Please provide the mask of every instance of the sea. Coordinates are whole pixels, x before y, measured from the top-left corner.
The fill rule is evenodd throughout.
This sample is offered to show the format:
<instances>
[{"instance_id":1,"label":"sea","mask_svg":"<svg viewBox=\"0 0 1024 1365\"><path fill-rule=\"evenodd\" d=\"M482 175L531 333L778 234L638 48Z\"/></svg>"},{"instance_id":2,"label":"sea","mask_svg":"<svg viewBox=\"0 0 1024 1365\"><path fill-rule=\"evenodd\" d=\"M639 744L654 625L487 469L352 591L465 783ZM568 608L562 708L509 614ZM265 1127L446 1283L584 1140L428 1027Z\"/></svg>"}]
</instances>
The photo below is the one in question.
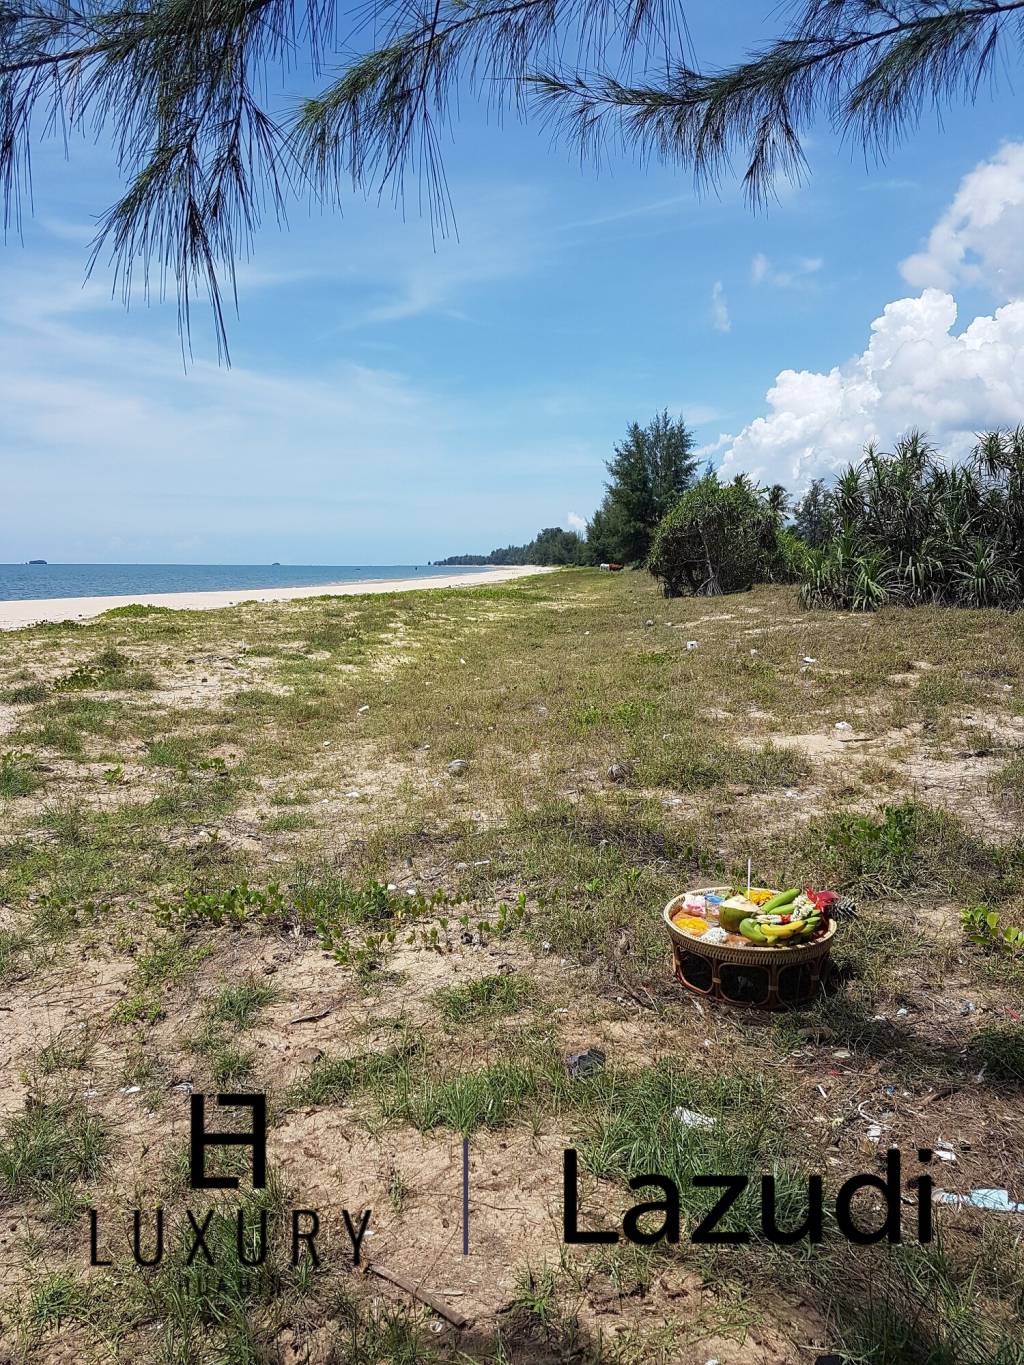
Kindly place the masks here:
<instances>
[{"instance_id":1,"label":"sea","mask_svg":"<svg viewBox=\"0 0 1024 1365\"><path fill-rule=\"evenodd\" d=\"M218 590L241 591L262 588L312 586L379 580L414 579L417 575L479 573L484 566L372 565L352 566L294 565L84 564L47 563L43 564L0 564L0 601L79 597L145 595L156 593Z\"/></svg>"}]
</instances>

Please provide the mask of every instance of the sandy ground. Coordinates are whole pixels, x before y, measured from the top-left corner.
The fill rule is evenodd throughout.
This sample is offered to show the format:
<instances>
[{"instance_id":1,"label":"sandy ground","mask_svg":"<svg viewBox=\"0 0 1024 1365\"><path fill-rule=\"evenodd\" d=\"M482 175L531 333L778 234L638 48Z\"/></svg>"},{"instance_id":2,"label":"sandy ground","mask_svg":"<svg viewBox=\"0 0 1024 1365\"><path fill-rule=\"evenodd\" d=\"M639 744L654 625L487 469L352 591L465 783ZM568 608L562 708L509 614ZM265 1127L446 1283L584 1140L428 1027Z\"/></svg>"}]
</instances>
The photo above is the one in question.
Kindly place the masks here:
<instances>
[{"instance_id":1,"label":"sandy ground","mask_svg":"<svg viewBox=\"0 0 1024 1365\"><path fill-rule=\"evenodd\" d=\"M452 587L468 587L504 582L527 575L548 572L546 568L518 566L495 568L472 574L442 574L395 580L379 579L348 583L271 588L163 593L133 596L103 596L0 601L0 629L14 629L46 621L80 620L96 616L113 608L136 604L191 610L223 608L237 605L241 602L273 602L330 595L344 596Z\"/></svg>"}]
</instances>

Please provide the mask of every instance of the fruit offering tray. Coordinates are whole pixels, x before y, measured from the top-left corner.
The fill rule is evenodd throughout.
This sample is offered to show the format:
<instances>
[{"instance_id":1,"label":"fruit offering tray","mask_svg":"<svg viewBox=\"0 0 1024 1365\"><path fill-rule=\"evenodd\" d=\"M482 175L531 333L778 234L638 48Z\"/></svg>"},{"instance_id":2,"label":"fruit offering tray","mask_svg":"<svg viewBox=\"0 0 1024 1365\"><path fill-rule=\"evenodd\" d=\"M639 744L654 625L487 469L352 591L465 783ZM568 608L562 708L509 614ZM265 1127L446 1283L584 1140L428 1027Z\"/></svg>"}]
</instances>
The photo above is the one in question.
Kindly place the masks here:
<instances>
[{"instance_id":1,"label":"fruit offering tray","mask_svg":"<svg viewBox=\"0 0 1024 1365\"><path fill-rule=\"evenodd\" d=\"M781 890L753 887L747 890L731 886L692 888L671 900L662 914L674 942L686 950L721 959L737 961L782 956L801 958L818 955L834 935L836 926L829 909L838 900L834 892L795 888Z\"/></svg>"}]
</instances>

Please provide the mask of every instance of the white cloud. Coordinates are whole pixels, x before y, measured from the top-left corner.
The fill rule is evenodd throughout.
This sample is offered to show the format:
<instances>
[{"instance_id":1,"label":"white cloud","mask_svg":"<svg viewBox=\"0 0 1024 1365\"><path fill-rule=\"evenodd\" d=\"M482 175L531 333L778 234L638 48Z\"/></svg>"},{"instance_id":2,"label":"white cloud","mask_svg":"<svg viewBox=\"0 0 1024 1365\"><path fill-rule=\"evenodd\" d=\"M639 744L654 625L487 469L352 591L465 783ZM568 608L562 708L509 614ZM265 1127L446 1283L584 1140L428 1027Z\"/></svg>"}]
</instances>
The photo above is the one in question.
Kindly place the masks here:
<instances>
[{"instance_id":1,"label":"white cloud","mask_svg":"<svg viewBox=\"0 0 1024 1365\"><path fill-rule=\"evenodd\" d=\"M712 325L715 330L725 333L730 331L731 323L726 299L721 281L716 281L713 286L711 300L711 309Z\"/></svg>"},{"instance_id":2,"label":"white cloud","mask_svg":"<svg viewBox=\"0 0 1024 1365\"><path fill-rule=\"evenodd\" d=\"M865 441L874 438L888 444L906 429L918 425L951 452L968 450L978 429L1017 422L1024 416L1024 298L1007 304L990 316L980 316L960 333L955 333L956 303L950 294L927 288L919 297L892 301L872 324L870 341L861 355L827 372L783 370L766 396L770 413L753 421L734 439L721 467L726 476L744 469L763 481L781 480L794 490L804 488L812 477L833 472L858 457Z\"/></svg>"},{"instance_id":3,"label":"white cloud","mask_svg":"<svg viewBox=\"0 0 1024 1365\"><path fill-rule=\"evenodd\" d=\"M703 448L702 454L726 450L721 467L726 476L744 469L762 481L780 481L799 491L815 476L829 475L859 457L866 441L876 439L887 446L910 427L921 427L950 454L966 454L979 430L1024 420L1024 143L1009 143L963 178L951 204L930 233L926 250L903 261L902 275L922 293L890 302L872 323L870 339L862 353L826 372L783 370L765 396L768 410L736 435L723 436ZM956 332L957 304L951 290L957 283L985 284L1004 305ZM820 269L820 259L807 257L786 271L777 271L763 253L756 254L750 267L753 283L788 284Z\"/></svg>"},{"instance_id":4,"label":"white cloud","mask_svg":"<svg viewBox=\"0 0 1024 1365\"><path fill-rule=\"evenodd\" d=\"M585 532L587 523L585 518L581 516L576 512L570 511L567 515L568 528L582 533Z\"/></svg>"},{"instance_id":5,"label":"white cloud","mask_svg":"<svg viewBox=\"0 0 1024 1365\"><path fill-rule=\"evenodd\" d=\"M800 257L787 269L779 269L774 266L767 256L759 252L753 258L751 264L751 279L755 285L766 283L782 288L794 287L806 281L808 277L820 271L824 262L820 257Z\"/></svg>"},{"instance_id":6,"label":"white cloud","mask_svg":"<svg viewBox=\"0 0 1024 1365\"><path fill-rule=\"evenodd\" d=\"M1001 302L1024 292L1024 143L1006 143L992 160L982 163L964 177L949 208L931 231L925 250L904 260L900 272L912 287L949 289L960 283L984 286Z\"/></svg>"}]
</instances>

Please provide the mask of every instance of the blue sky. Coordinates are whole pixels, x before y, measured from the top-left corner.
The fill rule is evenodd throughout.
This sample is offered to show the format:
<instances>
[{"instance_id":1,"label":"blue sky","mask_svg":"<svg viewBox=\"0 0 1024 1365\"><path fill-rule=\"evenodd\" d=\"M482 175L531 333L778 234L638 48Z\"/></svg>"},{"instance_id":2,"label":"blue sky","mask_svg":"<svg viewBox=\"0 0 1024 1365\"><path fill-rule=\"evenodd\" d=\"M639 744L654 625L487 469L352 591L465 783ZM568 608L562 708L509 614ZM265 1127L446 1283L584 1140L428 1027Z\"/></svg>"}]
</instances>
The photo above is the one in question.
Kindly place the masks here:
<instances>
[{"instance_id":1,"label":"blue sky","mask_svg":"<svg viewBox=\"0 0 1024 1365\"><path fill-rule=\"evenodd\" d=\"M467 105L446 155L459 235L435 245L411 193L404 216L391 205L351 201L341 217L293 205L289 231L266 226L239 272L240 315L230 323L233 368L220 368L202 305L195 310L193 364L183 370L173 302L123 309L102 266L83 288L86 248L96 216L113 200L117 184L103 146L43 144L35 154L34 211L0 257L0 474L5 491L0 560L408 563L530 538L538 528L587 516L601 497L605 459L629 422L666 407L684 416L717 461L796 486L854 456L862 439L920 421L956 446L978 425L1024 417L1024 247L1024 153L1018 154L1019 112L1008 92L931 124L879 168L820 128L808 144L812 175L764 213L750 212L733 183L701 199L683 172L609 156L599 176L545 134ZM719 61L729 55L719 5L688 9L697 53Z\"/></svg>"}]
</instances>

